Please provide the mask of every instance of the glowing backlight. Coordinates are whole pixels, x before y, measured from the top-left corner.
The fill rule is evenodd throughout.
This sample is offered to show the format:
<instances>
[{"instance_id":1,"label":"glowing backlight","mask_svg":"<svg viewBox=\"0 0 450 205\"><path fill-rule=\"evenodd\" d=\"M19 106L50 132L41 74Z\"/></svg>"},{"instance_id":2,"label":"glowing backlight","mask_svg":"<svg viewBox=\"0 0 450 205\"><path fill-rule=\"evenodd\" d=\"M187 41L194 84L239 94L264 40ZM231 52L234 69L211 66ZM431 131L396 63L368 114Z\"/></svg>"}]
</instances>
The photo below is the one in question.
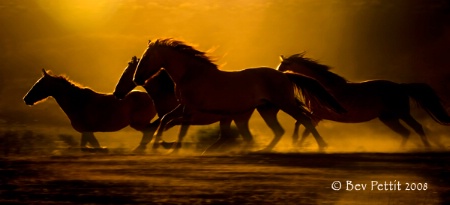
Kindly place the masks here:
<instances>
[{"instance_id":1,"label":"glowing backlight","mask_svg":"<svg viewBox=\"0 0 450 205\"><path fill-rule=\"evenodd\" d=\"M120 4L118 0L79 0L75 1L69 0L60 0L56 1L48 0L37 0L38 5L51 17L58 22L63 26L70 29L76 29L90 28L101 25L107 22L111 16L117 9Z\"/></svg>"}]
</instances>

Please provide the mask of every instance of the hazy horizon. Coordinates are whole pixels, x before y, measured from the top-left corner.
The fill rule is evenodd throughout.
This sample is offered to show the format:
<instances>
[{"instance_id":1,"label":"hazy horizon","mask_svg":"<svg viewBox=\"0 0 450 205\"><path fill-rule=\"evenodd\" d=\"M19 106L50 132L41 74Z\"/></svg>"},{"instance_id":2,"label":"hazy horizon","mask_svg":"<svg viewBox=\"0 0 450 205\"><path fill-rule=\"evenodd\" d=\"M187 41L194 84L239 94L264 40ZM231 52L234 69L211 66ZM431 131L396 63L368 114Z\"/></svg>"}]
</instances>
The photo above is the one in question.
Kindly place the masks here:
<instances>
[{"instance_id":1,"label":"hazy horizon","mask_svg":"<svg viewBox=\"0 0 450 205\"><path fill-rule=\"evenodd\" d=\"M400 82L421 82L430 84L440 95L446 108L450 112L450 60L450 2L442 0L427 1L423 0L374 1L366 0L335 1L293 0L210 1L204 0L185 1L181 0L164 1L130 0L80 0L76 1L28 0L24 1L0 1L0 20L2 27L0 34L0 96L0 125L5 128L19 125L25 127L29 125L70 126L65 116L54 101L50 100L30 108L23 103L22 97L41 76L41 68L52 70L56 74L65 74L73 80L100 92L112 92L123 70L132 56L140 56L150 39L169 37L180 39L195 45L202 51L211 50L210 55L214 57L223 70L241 70L249 67L266 66L275 68L279 63L279 55L287 56L306 51L306 56L332 67L334 72L352 81L360 81L374 79L384 79ZM334 130L359 129L364 133L387 133L400 143L400 137L391 132L380 123L357 124L353 126L330 122L326 122L318 126L325 140ZM431 132L441 136L450 130L439 125L421 111L414 110L419 117L425 116L423 124ZM255 117L251 129L259 133L272 134L259 118ZM283 114L279 116L287 130L285 137L290 136L293 121ZM410 138L418 138L414 133Z\"/></svg>"}]
</instances>

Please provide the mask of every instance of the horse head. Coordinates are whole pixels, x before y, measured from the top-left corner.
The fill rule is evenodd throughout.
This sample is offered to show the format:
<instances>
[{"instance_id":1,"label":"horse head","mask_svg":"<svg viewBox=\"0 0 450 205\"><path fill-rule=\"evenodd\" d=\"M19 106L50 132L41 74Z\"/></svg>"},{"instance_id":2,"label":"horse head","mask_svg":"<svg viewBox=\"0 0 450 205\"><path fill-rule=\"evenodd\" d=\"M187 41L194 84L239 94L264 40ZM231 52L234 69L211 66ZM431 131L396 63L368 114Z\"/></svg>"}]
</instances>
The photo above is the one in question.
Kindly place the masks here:
<instances>
[{"instance_id":1,"label":"horse head","mask_svg":"<svg viewBox=\"0 0 450 205\"><path fill-rule=\"evenodd\" d=\"M316 61L315 60L304 57L305 53L306 52L302 52L302 53L295 54L288 57L284 57L282 54L280 57L281 62L277 68L277 70L282 71L291 71L305 75L311 77L316 78L318 73L328 72L329 68L327 65L325 65L321 64Z\"/></svg>"},{"instance_id":2,"label":"horse head","mask_svg":"<svg viewBox=\"0 0 450 205\"><path fill-rule=\"evenodd\" d=\"M147 79L148 79L158 72L163 67L164 63L163 55L161 55L161 49L164 49L164 47L159 46L153 42L149 41L147 49L144 52L139 63L138 63L134 76L133 80L136 85L144 85Z\"/></svg>"},{"instance_id":3,"label":"horse head","mask_svg":"<svg viewBox=\"0 0 450 205\"><path fill-rule=\"evenodd\" d=\"M139 58L135 57L134 55L129 63L128 61L128 65L125 69L117 84L113 93L114 96L119 99L123 99L126 95L127 94L136 87L136 85L133 81L133 76L139 63Z\"/></svg>"},{"instance_id":4,"label":"horse head","mask_svg":"<svg viewBox=\"0 0 450 205\"><path fill-rule=\"evenodd\" d=\"M27 93L24 97L23 99L25 102L25 104L31 106L35 104L35 103L45 99L51 95L51 81L54 77L49 74L45 69L42 69L43 75L32 87Z\"/></svg>"}]
</instances>

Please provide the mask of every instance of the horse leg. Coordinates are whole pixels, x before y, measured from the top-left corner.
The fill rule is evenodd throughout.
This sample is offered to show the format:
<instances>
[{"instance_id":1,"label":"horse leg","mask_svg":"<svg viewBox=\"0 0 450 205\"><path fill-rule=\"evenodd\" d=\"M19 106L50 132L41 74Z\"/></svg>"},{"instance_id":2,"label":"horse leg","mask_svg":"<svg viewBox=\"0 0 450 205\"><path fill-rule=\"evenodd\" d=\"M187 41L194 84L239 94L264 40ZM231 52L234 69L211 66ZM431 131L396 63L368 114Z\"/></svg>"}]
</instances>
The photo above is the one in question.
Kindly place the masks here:
<instances>
[{"instance_id":1,"label":"horse leg","mask_svg":"<svg viewBox=\"0 0 450 205\"><path fill-rule=\"evenodd\" d=\"M154 133L159 125L161 120L161 118L157 118L154 122L148 124L146 128L142 131L143 135L140 143L138 147L137 147L132 151L135 153L143 153L145 150L148 143L150 143L153 137Z\"/></svg>"},{"instance_id":2,"label":"horse leg","mask_svg":"<svg viewBox=\"0 0 450 205\"><path fill-rule=\"evenodd\" d=\"M83 132L80 146L81 146L81 151L86 151L90 152L95 151L95 152L99 151L102 152L106 152L109 150L105 149L101 148L101 147L98 141L95 137L93 133L94 132ZM91 148L87 148L86 145L88 143L92 146L92 150Z\"/></svg>"},{"instance_id":3,"label":"horse leg","mask_svg":"<svg viewBox=\"0 0 450 205\"><path fill-rule=\"evenodd\" d=\"M319 150L323 150L328 146L327 144L320 135L316 129L314 124L311 118L304 113L304 111L297 106L292 106L286 105L288 106L280 106L281 109L285 112L293 117L298 121L305 126L305 129L308 129L312 134L316 140L318 144L319 148Z\"/></svg>"},{"instance_id":4,"label":"horse leg","mask_svg":"<svg viewBox=\"0 0 450 205\"><path fill-rule=\"evenodd\" d=\"M81 134L80 147L83 148L85 148L88 142L85 132L84 132L82 133Z\"/></svg>"},{"instance_id":5,"label":"horse leg","mask_svg":"<svg viewBox=\"0 0 450 205\"><path fill-rule=\"evenodd\" d=\"M302 134L302 138L301 138L299 143L297 144L301 147L302 147L304 142L309 134L311 134L310 130L307 129L306 128Z\"/></svg>"},{"instance_id":6,"label":"horse leg","mask_svg":"<svg viewBox=\"0 0 450 205\"><path fill-rule=\"evenodd\" d=\"M166 131L173 127L177 125L179 125L183 126L182 119L181 117L172 120L167 123L164 129L164 131ZM172 149L172 148L176 142L176 141L171 142L167 142L163 140L161 140L160 145L166 149Z\"/></svg>"},{"instance_id":7,"label":"horse leg","mask_svg":"<svg viewBox=\"0 0 450 205\"><path fill-rule=\"evenodd\" d=\"M82 135L82 143L85 143L83 144L85 145L82 144L83 147L84 145L85 147L88 142L93 148L100 148L100 145L98 141L95 137L93 133L94 132L83 132ZM85 142L83 142L83 137L84 139Z\"/></svg>"},{"instance_id":8,"label":"horse leg","mask_svg":"<svg viewBox=\"0 0 450 205\"><path fill-rule=\"evenodd\" d=\"M415 132L419 135L422 141L425 146L425 147L429 148L430 146L430 144L427 138L423 129L422 125L418 122L409 114L401 118L402 120L412 128L413 128Z\"/></svg>"},{"instance_id":9,"label":"horse leg","mask_svg":"<svg viewBox=\"0 0 450 205\"><path fill-rule=\"evenodd\" d=\"M227 118L228 119L224 119L220 120L220 133L219 138L202 153L203 154L205 154L211 152L216 152L220 146L224 144L229 138L231 135L231 128L230 130L232 120Z\"/></svg>"},{"instance_id":10,"label":"horse leg","mask_svg":"<svg viewBox=\"0 0 450 205\"><path fill-rule=\"evenodd\" d=\"M292 143L294 146L297 142L299 137L299 131L301 123L298 121L297 120L294 126L294 130L292 136ZM306 129L303 133L302 138L302 142L304 137L305 138L307 136L304 136L306 131L307 131ZM307 134L309 135L309 131Z\"/></svg>"},{"instance_id":11,"label":"horse leg","mask_svg":"<svg viewBox=\"0 0 450 205\"><path fill-rule=\"evenodd\" d=\"M184 138L187 133L189 126L190 126L188 122L190 121L186 121L182 123L181 127L179 132L177 141L172 145L172 151L169 153L178 153L178 152L182 145L182 142Z\"/></svg>"},{"instance_id":12,"label":"horse leg","mask_svg":"<svg viewBox=\"0 0 450 205\"><path fill-rule=\"evenodd\" d=\"M319 150L323 151L328 145L327 144L320 135L315 127L316 127L312 121L306 116L301 116L304 118L302 123L305 127L305 129L308 129L314 137L319 146Z\"/></svg>"},{"instance_id":13,"label":"horse leg","mask_svg":"<svg viewBox=\"0 0 450 205\"><path fill-rule=\"evenodd\" d=\"M284 134L286 132L285 131L282 127L277 118L277 114L279 111L279 109L273 105L267 104L262 106L257 107L257 109L263 119L266 123L272 130L274 134L274 137L267 147L262 150L262 151L266 152L270 152L276 145ZM298 131L298 127L296 127L297 129L297 133Z\"/></svg>"},{"instance_id":14,"label":"horse leg","mask_svg":"<svg viewBox=\"0 0 450 205\"><path fill-rule=\"evenodd\" d=\"M253 135L251 133L249 129L248 123L253 111L250 112L239 116L237 116L233 117L233 119L239 132L242 136L244 140L245 143L244 150L249 149L254 143Z\"/></svg>"},{"instance_id":15,"label":"horse leg","mask_svg":"<svg viewBox=\"0 0 450 205\"><path fill-rule=\"evenodd\" d=\"M298 142L299 146L302 146L308 135L312 133L310 131L309 129L305 129L303 133L302 132L302 137L299 143ZM317 121L313 121L314 128L315 126L316 128L318 123ZM296 123L296 127L298 123L299 125L301 124L298 120Z\"/></svg>"},{"instance_id":16,"label":"horse leg","mask_svg":"<svg viewBox=\"0 0 450 205\"><path fill-rule=\"evenodd\" d=\"M183 111L183 106L180 104L174 109L168 113L164 115L161 119L155 135L155 139L152 148L154 152L158 147L159 147L163 132L164 132L166 126L170 121L179 117L182 117Z\"/></svg>"},{"instance_id":17,"label":"horse leg","mask_svg":"<svg viewBox=\"0 0 450 205\"><path fill-rule=\"evenodd\" d=\"M185 107L183 106L178 106L176 109L171 112L170 113L169 118L166 124L164 124L164 129L167 124L171 122L172 120L181 119L181 127L179 132L177 141L172 145L172 151L169 152L169 154L178 153L178 152L182 145L182 142L187 133L191 120L191 113L187 111ZM167 114L163 117L164 119L167 115ZM161 122L160 126L162 126L163 125ZM181 118L180 115L180 110L181 112Z\"/></svg>"},{"instance_id":18,"label":"horse leg","mask_svg":"<svg viewBox=\"0 0 450 205\"><path fill-rule=\"evenodd\" d=\"M410 131L401 124L398 118L390 118L380 117L380 121L390 128L390 129L399 134L402 136L402 140L401 147L403 147L405 146L410 134Z\"/></svg>"}]
</instances>

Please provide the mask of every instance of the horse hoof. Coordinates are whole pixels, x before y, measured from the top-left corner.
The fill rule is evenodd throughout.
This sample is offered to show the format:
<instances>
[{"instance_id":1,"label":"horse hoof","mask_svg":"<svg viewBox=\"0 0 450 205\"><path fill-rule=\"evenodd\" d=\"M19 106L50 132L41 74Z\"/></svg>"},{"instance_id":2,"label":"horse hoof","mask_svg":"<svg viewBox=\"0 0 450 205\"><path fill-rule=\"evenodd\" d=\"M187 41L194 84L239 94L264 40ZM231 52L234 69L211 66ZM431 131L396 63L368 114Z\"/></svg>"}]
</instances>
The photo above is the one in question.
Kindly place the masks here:
<instances>
[{"instance_id":1,"label":"horse hoof","mask_svg":"<svg viewBox=\"0 0 450 205\"><path fill-rule=\"evenodd\" d=\"M178 150L177 150L171 149L173 150L170 150L163 155L169 156L173 156L178 154L179 153Z\"/></svg>"},{"instance_id":2,"label":"horse hoof","mask_svg":"<svg viewBox=\"0 0 450 205\"><path fill-rule=\"evenodd\" d=\"M174 146L175 142L169 142L161 141L160 144L164 149L170 149Z\"/></svg>"},{"instance_id":3,"label":"horse hoof","mask_svg":"<svg viewBox=\"0 0 450 205\"><path fill-rule=\"evenodd\" d=\"M139 147L135 148L132 152L132 153L137 154L144 154L145 152L145 148Z\"/></svg>"}]
</instances>

